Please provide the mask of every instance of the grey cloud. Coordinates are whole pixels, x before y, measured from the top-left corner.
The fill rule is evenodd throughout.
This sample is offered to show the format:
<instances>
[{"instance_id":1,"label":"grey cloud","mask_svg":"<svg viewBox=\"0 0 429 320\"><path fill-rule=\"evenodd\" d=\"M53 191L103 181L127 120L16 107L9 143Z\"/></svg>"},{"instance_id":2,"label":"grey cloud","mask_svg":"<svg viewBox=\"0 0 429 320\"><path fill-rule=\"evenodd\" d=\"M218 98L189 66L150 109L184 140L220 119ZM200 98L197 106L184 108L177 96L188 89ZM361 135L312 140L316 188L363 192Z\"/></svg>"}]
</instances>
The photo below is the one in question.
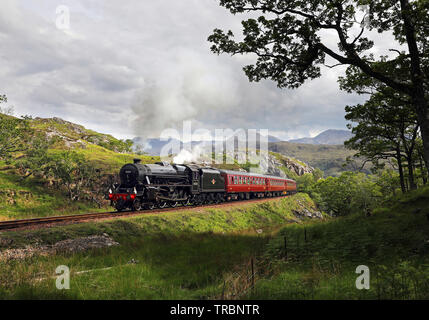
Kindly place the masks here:
<instances>
[{"instance_id":1,"label":"grey cloud","mask_svg":"<svg viewBox=\"0 0 429 320\"><path fill-rule=\"evenodd\" d=\"M243 65L250 63L255 58L250 56L217 56L210 53L207 37L215 27L230 28L239 33L241 17L231 15L213 0L192 0L184 1L164 0L124 1L43 0L37 3L7 0L2 2L0 17L0 36L2 43L0 54L2 88L18 113L39 116L57 116L83 124L93 129L123 137L143 136L156 137L163 129L173 127L180 129L183 120L193 120L193 128L268 128L285 137L307 136L315 130L344 127L344 105L357 102L359 98L339 92L336 79L341 70L327 69L322 78L309 83L297 90L280 90L271 82L249 83L242 70ZM71 9L71 30L67 33L56 29L54 22L56 5L67 4Z\"/></svg>"}]
</instances>

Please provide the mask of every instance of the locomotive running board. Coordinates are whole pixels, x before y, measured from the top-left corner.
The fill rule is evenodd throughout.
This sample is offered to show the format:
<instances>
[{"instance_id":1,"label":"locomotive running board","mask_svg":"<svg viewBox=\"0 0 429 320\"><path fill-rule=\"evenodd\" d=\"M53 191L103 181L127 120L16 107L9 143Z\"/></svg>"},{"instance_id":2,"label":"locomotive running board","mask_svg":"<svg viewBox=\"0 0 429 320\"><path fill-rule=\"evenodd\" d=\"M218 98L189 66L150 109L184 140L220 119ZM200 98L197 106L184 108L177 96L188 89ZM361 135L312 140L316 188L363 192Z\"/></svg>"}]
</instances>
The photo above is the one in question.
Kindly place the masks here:
<instances>
[{"instance_id":1,"label":"locomotive running board","mask_svg":"<svg viewBox=\"0 0 429 320\"><path fill-rule=\"evenodd\" d=\"M176 201L184 201L189 199L187 198L182 198L176 199L170 198L159 196L157 196L157 199L163 200Z\"/></svg>"}]
</instances>

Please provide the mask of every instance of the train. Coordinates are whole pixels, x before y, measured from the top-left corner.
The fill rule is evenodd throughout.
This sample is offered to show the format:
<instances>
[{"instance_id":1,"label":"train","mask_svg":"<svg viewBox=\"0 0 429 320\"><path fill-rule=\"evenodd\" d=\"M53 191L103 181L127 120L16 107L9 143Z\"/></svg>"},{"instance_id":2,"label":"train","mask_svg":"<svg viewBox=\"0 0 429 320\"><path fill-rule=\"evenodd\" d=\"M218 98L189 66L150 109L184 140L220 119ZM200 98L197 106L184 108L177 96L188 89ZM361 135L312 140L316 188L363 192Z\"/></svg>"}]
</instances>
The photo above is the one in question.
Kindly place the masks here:
<instances>
[{"instance_id":1,"label":"train","mask_svg":"<svg viewBox=\"0 0 429 320\"><path fill-rule=\"evenodd\" d=\"M136 211L147 209L174 207L181 205L198 205L237 200L247 200L256 198L275 197L290 195L296 193L296 184L294 180L275 176L219 169L192 164L171 164L167 162L159 162L152 164L142 164L140 159L134 159L133 163L126 164L120 169L119 174L120 183L114 184L109 190L106 197L117 211L130 210Z\"/></svg>"}]
</instances>

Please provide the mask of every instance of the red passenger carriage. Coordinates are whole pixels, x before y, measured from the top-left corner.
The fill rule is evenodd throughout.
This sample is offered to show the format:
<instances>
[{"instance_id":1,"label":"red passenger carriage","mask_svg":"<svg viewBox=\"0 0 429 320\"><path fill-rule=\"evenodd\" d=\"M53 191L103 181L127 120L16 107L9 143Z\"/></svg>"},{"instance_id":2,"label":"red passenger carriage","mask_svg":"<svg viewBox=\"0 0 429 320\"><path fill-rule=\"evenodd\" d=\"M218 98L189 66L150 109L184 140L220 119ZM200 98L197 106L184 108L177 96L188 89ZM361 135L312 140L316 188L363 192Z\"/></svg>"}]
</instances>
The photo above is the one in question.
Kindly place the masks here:
<instances>
[{"instance_id":1,"label":"red passenger carriage","mask_svg":"<svg viewBox=\"0 0 429 320\"><path fill-rule=\"evenodd\" d=\"M296 185L295 181L289 179L252 173L240 172L225 170L219 170L225 181L225 189L228 199L245 199L278 196L292 194L296 192Z\"/></svg>"}]
</instances>

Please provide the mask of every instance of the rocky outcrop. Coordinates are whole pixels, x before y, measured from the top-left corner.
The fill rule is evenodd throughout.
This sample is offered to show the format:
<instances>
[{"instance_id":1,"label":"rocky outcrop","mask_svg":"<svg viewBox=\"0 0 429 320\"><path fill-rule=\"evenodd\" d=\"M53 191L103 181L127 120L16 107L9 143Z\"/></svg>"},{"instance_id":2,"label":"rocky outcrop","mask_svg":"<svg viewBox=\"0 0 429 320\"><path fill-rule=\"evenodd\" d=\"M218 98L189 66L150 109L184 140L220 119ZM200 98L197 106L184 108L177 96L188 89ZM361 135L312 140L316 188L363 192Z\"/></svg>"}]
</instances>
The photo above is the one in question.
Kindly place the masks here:
<instances>
[{"instance_id":1,"label":"rocky outcrop","mask_svg":"<svg viewBox=\"0 0 429 320\"><path fill-rule=\"evenodd\" d=\"M293 159L282 156L280 159L275 156L268 154L265 159L265 164L261 164L267 168L265 170L267 175L268 174L282 177L286 177L286 174L282 168L286 168L300 176L304 175L306 173L312 173L315 169L310 166L305 164L297 161Z\"/></svg>"},{"instance_id":2,"label":"rocky outcrop","mask_svg":"<svg viewBox=\"0 0 429 320\"><path fill-rule=\"evenodd\" d=\"M323 216L321 212L315 207L309 206L305 203L300 200L297 200L298 209L291 210L297 219L302 220L306 218L310 218L323 219Z\"/></svg>"},{"instance_id":3,"label":"rocky outcrop","mask_svg":"<svg viewBox=\"0 0 429 320\"><path fill-rule=\"evenodd\" d=\"M297 161L290 158L283 157L282 160L282 164L288 169L294 172L299 176L301 176L305 174L306 173L312 173L314 170L314 168L304 163L298 162Z\"/></svg>"},{"instance_id":4,"label":"rocky outcrop","mask_svg":"<svg viewBox=\"0 0 429 320\"><path fill-rule=\"evenodd\" d=\"M66 147L69 148L76 147L85 149L88 143L104 147L115 152L123 153L125 146L123 141L116 139L110 135L98 133L87 129L83 126L67 121L57 117L51 118L38 118L33 119L38 124L44 129L40 129L45 133L48 138L56 137L61 139Z\"/></svg>"}]
</instances>

